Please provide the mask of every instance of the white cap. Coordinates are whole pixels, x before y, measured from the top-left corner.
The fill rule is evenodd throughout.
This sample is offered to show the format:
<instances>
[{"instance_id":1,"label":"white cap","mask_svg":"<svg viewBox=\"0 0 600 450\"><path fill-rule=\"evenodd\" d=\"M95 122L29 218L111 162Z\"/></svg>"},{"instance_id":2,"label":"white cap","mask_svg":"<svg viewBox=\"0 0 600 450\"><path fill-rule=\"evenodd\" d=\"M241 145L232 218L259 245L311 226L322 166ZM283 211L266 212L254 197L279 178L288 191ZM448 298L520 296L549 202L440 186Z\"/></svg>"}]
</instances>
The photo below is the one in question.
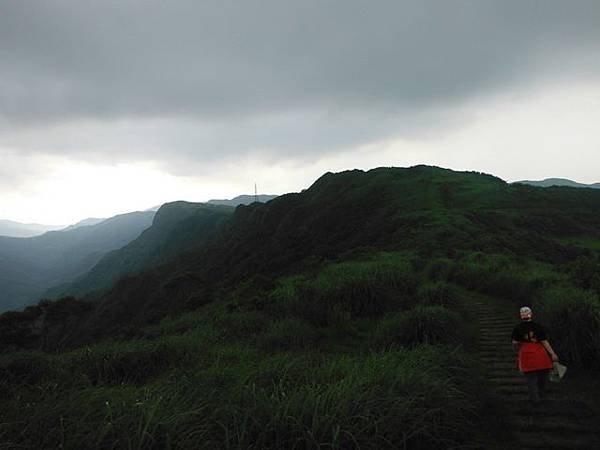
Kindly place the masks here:
<instances>
[{"instance_id":1,"label":"white cap","mask_svg":"<svg viewBox=\"0 0 600 450\"><path fill-rule=\"evenodd\" d=\"M520 315L522 319L529 318L531 318L532 314L532 311L530 307L525 306L520 308Z\"/></svg>"}]
</instances>

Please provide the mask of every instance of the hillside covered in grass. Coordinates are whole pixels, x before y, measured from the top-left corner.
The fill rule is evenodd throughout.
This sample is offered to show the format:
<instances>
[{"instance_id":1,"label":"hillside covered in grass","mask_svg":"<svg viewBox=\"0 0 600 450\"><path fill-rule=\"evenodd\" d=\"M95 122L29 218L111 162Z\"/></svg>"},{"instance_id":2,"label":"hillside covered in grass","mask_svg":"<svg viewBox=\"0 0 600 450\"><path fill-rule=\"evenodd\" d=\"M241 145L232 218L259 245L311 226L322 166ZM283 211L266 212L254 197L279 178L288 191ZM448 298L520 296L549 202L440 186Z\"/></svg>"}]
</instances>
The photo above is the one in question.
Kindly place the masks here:
<instances>
[{"instance_id":1,"label":"hillside covered in grass","mask_svg":"<svg viewBox=\"0 0 600 450\"><path fill-rule=\"evenodd\" d=\"M47 293L55 297L69 295L82 296L111 287L118 279L129 275L133 275L162 264L182 253L191 251L203 246L212 239L213 235L227 217L233 213L234 207L180 201L166 204L160 207L153 219L152 225L141 233L141 235L123 247L109 252L89 271L67 285L55 288Z\"/></svg>"},{"instance_id":2,"label":"hillside covered in grass","mask_svg":"<svg viewBox=\"0 0 600 450\"><path fill-rule=\"evenodd\" d=\"M547 326L556 350L570 367L594 371L600 369L600 190L514 186L490 175L419 166L325 174L304 192L281 196L267 203L240 206L212 227L207 240L204 228L197 230L201 246L180 248L147 271L120 280L90 303L70 297L0 316L1 423L0 440L10 446L24 448L410 448L423 449L467 447L502 448L494 431L503 414L472 351L479 329L471 313L472 302L495 302L511 309L529 303ZM173 248L180 234L174 233L160 245ZM162 247L157 245L148 255L156 258Z\"/></svg>"}]
</instances>

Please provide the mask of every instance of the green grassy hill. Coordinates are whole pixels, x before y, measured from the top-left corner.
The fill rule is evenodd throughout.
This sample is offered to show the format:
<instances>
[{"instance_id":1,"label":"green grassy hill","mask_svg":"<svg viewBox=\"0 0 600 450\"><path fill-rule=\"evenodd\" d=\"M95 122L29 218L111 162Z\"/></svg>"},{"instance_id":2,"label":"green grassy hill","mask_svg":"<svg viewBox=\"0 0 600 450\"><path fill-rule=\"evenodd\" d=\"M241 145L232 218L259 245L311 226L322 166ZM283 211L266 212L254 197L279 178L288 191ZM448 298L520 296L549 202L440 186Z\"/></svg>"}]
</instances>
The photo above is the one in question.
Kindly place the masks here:
<instances>
[{"instance_id":1,"label":"green grassy hill","mask_svg":"<svg viewBox=\"0 0 600 450\"><path fill-rule=\"evenodd\" d=\"M212 239L214 233L222 225L223 221L233 213L234 208L227 206L221 206L179 201L163 205L156 213L152 225L137 238L123 247L108 253L89 271L68 285L50 291L51 296L55 297L68 295L83 296L109 287L122 277L139 273L143 270L158 266L180 254L200 248Z\"/></svg>"},{"instance_id":2,"label":"green grassy hill","mask_svg":"<svg viewBox=\"0 0 600 450\"><path fill-rule=\"evenodd\" d=\"M0 402L0 440L9 447L34 448L303 448L372 449L505 448L512 436L496 432L506 415L472 350L478 342L478 325L472 312L474 303L494 302L510 311L528 303L548 329L553 345L571 371L600 370L600 191L510 185L490 175L419 166L407 169L391 168L326 174L303 193L283 195L267 203L241 206L221 220L203 246L180 253L149 271L122 279L91 304L68 298L0 316ZM205 230L190 228L190 236L202 237Z\"/></svg>"},{"instance_id":3,"label":"green grassy hill","mask_svg":"<svg viewBox=\"0 0 600 450\"><path fill-rule=\"evenodd\" d=\"M119 283L101 299L96 313L85 326L87 336L93 330L112 333L122 323L129 327L143 324L169 313L213 301L218 292L229 290L241 282L260 277L268 279L302 270L353 251L400 250L414 252L423 257L443 256L452 258L466 252L502 253L559 265L588 254L589 249L566 243L567 238L585 236L592 240L600 238L600 194L596 191L558 188L542 189L519 185L510 185L495 177L476 173L460 173L438 168L419 166L411 169L385 168L365 172L355 171L324 175L305 192L281 196L267 203L238 207L214 240L200 251L188 253L154 271Z\"/></svg>"}]
</instances>

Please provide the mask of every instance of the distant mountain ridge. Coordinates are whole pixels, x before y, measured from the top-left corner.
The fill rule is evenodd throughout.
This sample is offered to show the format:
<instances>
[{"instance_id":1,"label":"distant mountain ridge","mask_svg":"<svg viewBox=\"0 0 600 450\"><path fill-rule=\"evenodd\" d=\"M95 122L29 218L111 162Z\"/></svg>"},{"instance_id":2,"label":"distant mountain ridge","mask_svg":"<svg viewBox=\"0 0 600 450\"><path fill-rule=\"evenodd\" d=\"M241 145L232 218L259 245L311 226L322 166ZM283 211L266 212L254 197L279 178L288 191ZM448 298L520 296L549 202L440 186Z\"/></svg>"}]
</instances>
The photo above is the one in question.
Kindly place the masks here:
<instances>
[{"instance_id":1,"label":"distant mountain ridge","mask_svg":"<svg viewBox=\"0 0 600 450\"><path fill-rule=\"evenodd\" d=\"M85 273L68 285L55 287L45 293L47 297L58 297L68 295L82 296L109 287L121 277L137 274L142 271L151 269L186 251L196 250L210 240L217 229L234 211L234 207L223 205L211 205L204 203L193 203L182 201L163 204L155 215L152 225L141 233L141 235L123 247L107 253L89 272Z\"/></svg>"},{"instance_id":2,"label":"distant mountain ridge","mask_svg":"<svg viewBox=\"0 0 600 450\"><path fill-rule=\"evenodd\" d=\"M77 227L65 230L51 231L39 236L26 238L6 237L0 236L0 311L18 308L38 301L42 293L52 286L71 281L76 277L92 268L106 252L123 246L135 238L145 229L151 225L155 212L134 212L113 217L94 225Z\"/></svg>"},{"instance_id":3,"label":"distant mountain ridge","mask_svg":"<svg viewBox=\"0 0 600 450\"><path fill-rule=\"evenodd\" d=\"M192 203L202 203L216 205L222 205L231 206L235 207L239 205L247 205L252 203L256 201L255 195L240 195L231 199L212 199L205 202L189 202ZM258 195L258 202L263 203L267 202L279 196L277 195ZM157 211L164 205L159 205L147 209L144 211Z\"/></svg>"},{"instance_id":4,"label":"distant mountain ridge","mask_svg":"<svg viewBox=\"0 0 600 450\"><path fill-rule=\"evenodd\" d=\"M104 218L86 218L74 224L70 225L65 228L63 228L63 232L64 231L81 227L86 226L91 226L96 225L108 219Z\"/></svg>"},{"instance_id":5,"label":"distant mountain ridge","mask_svg":"<svg viewBox=\"0 0 600 450\"><path fill-rule=\"evenodd\" d=\"M513 184L523 184L541 187L554 187L552 186L561 187L588 188L600 189L600 183L587 184L576 182L572 180L560 178L549 178L542 180L537 181L527 180L517 181Z\"/></svg>"},{"instance_id":6,"label":"distant mountain ridge","mask_svg":"<svg viewBox=\"0 0 600 450\"><path fill-rule=\"evenodd\" d=\"M238 206L239 205L248 205L257 201L261 203L265 203L279 196L276 195L257 195L259 196L251 195L241 195L231 199L216 199L210 200L205 203L216 205Z\"/></svg>"},{"instance_id":7,"label":"distant mountain ridge","mask_svg":"<svg viewBox=\"0 0 600 450\"><path fill-rule=\"evenodd\" d=\"M15 237L25 238L40 235L46 232L51 231L59 230L64 228L64 225L50 225L31 223L22 223L10 220L0 219L0 236Z\"/></svg>"}]
</instances>

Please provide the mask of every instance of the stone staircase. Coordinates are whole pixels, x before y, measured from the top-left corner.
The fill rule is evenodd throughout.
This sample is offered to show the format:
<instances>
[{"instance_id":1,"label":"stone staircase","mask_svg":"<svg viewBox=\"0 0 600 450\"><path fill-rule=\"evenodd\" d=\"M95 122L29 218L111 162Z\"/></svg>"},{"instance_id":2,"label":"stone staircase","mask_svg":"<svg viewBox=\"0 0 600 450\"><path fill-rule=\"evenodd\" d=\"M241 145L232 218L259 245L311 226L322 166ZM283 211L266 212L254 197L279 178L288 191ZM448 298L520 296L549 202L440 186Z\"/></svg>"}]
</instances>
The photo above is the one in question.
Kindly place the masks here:
<instances>
[{"instance_id":1,"label":"stone staircase","mask_svg":"<svg viewBox=\"0 0 600 450\"><path fill-rule=\"evenodd\" d=\"M473 304L474 313L480 324L479 356L487 371L489 378L505 403L506 409L511 415L509 419L510 430L499 430L499 441L505 436L507 441L516 440L517 444L507 444L507 449L579 449L600 450L600 420L594 416L593 412L584 402L570 399L563 385L569 382L567 377L560 383L549 383L547 398L539 406L529 403L527 386L516 365L516 355L511 346L510 339L512 330L518 322L518 316L502 310L496 305L479 301Z\"/></svg>"}]
</instances>

